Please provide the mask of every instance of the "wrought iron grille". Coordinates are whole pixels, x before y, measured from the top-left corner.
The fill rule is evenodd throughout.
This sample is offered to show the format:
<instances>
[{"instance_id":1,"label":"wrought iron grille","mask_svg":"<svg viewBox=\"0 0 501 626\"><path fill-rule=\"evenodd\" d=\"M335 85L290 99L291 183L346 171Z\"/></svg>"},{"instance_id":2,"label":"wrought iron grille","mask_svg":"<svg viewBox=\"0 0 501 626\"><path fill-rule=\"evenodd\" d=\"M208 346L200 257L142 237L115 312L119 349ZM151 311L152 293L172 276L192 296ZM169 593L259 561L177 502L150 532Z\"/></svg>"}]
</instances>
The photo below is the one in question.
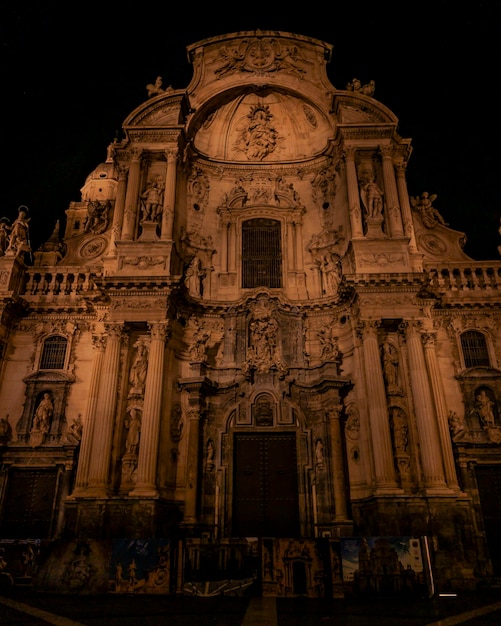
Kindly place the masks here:
<instances>
[{"instance_id":1,"label":"wrought iron grille","mask_svg":"<svg viewBox=\"0 0 501 626\"><path fill-rule=\"evenodd\" d=\"M466 368L490 365L490 361L485 338L482 333L475 331L467 331L461 335L461 344Z\"/></svg>"},{"instance_id":2,"label":"wrought iron grille","mask_svg":"<svg viewBox=\"0 0 501 626\"><path fill-rule=\"evenodd\" d=\"M282 284L281 226L279 221L265 218L256 218L244 222L242 226L242 288L268 287L273 288L280 288Z\"/></svg>"},{"instance_id":3,"label":"wrought iron grille","mask_svg":"<svg viewBox=\"0 0 501 626\"><path fill-rule=\"evenodd\" d=\"M40 369L64 369L65 360L67 345L67 341L64 337L58 336L53 336L46 339L43 349L40 366Z\"/></svg>"}]
</instances>

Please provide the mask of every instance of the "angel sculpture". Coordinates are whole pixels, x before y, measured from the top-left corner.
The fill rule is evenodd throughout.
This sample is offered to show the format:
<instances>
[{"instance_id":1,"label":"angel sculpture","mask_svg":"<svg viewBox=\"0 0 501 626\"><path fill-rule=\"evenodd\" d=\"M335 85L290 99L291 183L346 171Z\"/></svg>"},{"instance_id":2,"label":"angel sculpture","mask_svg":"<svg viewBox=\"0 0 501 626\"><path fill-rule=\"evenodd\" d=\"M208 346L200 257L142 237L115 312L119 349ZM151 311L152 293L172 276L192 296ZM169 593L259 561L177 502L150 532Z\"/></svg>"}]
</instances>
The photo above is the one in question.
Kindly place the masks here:
<instances>
[{"instance_id":1,"label":"angel sculpture","mask_svg":"<svg viewBox=\"0 0 501 626\"><path fill-rule=\"evenodd\" d=\"M426 228L433 228L439 223L445 226L448 226L439 212L432 204L437 197L437 193L431 195L427 192L423 192L420 196L410 197L411 207L417 212Z\"/></svg>"}]
</instances>

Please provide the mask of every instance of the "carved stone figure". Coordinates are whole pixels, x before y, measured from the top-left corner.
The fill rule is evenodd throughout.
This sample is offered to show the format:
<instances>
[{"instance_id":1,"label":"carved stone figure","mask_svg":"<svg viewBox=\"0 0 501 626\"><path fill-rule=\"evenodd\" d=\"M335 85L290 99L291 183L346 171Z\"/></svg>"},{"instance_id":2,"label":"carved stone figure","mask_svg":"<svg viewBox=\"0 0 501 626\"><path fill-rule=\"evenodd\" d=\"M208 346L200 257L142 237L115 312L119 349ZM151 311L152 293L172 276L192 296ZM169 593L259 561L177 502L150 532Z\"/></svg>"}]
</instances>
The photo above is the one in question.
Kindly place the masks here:
<instances>
[{"instance_id":1,"label":"carved stone figure","mask_svg":"<svg viewBox=\"0 0 501 626\"><path fill-rule=\"evenodd\" d=\"M383 202L383 192L379 187L375 181L374 175L370 170L366 169L361 173L360 182L361 194L366 213L367 219L382 218Z\"/></svg>"},{"instance_id":2,"label":"carved stone figure","mask_svg":"<svg viewBox=\"0 0 501 626\"><path fill-rule=\"evenodd\" d=\"M88 214L84 226L85 232L91 232L95 234L99 234L105 232L109 223L110 201L103 202L97 201L89 201L88 206Z\"/></svg>"},{"instance_id":3,"label":"carved stone figure","mask_svg":"<svg viewBox=\"0 0 501 626\"><path fill-rule=\"evenodd\" d=\"M456 442L462 440L469 439L469 434L465 424L464 418L460 416L454 411L450 411L448 417L449 428L450 428L452 440Z\"/></svg>"},{"instance_id":4,"label":"carved stone figure","mask_svg":"<svg viewBox=\"0 0 501 626\"><path fill-rule=\"evenodd\" d=\"M186 271L185 280L185 284L188 290L191 295L199 297L203 295L203 280L208 272L203 267L201 262L197 255L192 260Z\"/></svg>"},{"instance_id":5,"label":"carved stone figure","mask_svg":"<svg viewBox=\"0 0 501 626\"><path fill-rule=\"evenodd\" d=\"M136 343L137 349L136 355L130 371L129 378L131 388L129 395L133 393L138 394L142 394L144 391L144 387L146 378L148 363L148 350L146 344L141 341Z\"/></svg>"},{"instance_id":6,"label":"carved stone figure","mask_svg":"<svg viewBox=\"0 0 501 626\"><path fill-rule=\"evenodd\" d=\"M44 392L42 400L39 403L34 415L33 426L32 430L38 432L47 433L49 430L54 410L54 406L50 392Z\"/></svg>"},{"instance_id":7,"label":"carved stone figure","mask_svg":"<svg viewBox=\"0 0 501 626\"><path fill-rule=\"evenodd\" d=\"M18 256L26 252L32 251L29 241L29 222L31 218L27 217L26 207L19 207L18 217L14 222L11 229L8 246L5 252L6 255Z\"/></svg>"},{"instance_id":8,"label":"carved stone figure","mask_svg":"<svg viewBox=\"0 0 501 626\"><path fill-rule=\"evenodd\" d=\"M125 420L125 426L128 430L126 442L126 453L131 454L137 454L139 446L142 417L141 410L137 407L130 407L129 410L128 415Z\"/></svg>"},{"instance_id":9,"label":"carved stone figure","mask_svg":"<svg viewBox=\"0 0 501 626\"><path fill-rule=\"evenodd\" d=\"M8 246L9 242L9 234L11 229L9 225L10 221L8 218L4 217L0 219L0 255L4 254Z\"/></svg>"},{"instance_id":10,"label":"carved stone figure","mask_svg":"<svg viewBox=\"0 0 501 626\"><path fill-rule=\"evenodd\" d=\"M476 396L476 409L479 416L481 422L484 427L490 427L495 425L495 418L493 408L496 404L490 399L485 390L481 390Z\"/></svg>"},{"instance_id":11,"label":"carved stone figure","mask_svg":"<svg viewBox=\"0 0 501 626\"><path fill-rule=\"evenodd\" d=\"M156 221L161 217L163 206L163 197L164 187L161 180L157 177L149 182L145 190L140 197L142 201L142 221Z\"/></svg>"},{"instance_id":12,"label":"carved stone figure","mask_svg":"<svg viewBox=\"0 0 501 626\"><path fill-rule=\"evenodd\" d=\"M427 192L423 192L421 196L411 197L410 198L411 205L413 209L419 216L423 224L427 228L433 228L438 223L447 226L447 224L437 209L433 206L433 202L437 197L436 193L431 195Z\"/></svg>"},{"instance_id":13,"label":"carved stone figure","mask_svg":"<svg viewBox=\"0 0 501 626\"><path fill-rule=\"evenodd\" d=\"M334 332L332 326L328 326L320 329L317 334L321 344L321 352L320 356L323 361L337 361L340 355L338 347L338 337L334 336Z\"/></svg>"},{"instance_id":14,"label":"carved stone figure","mask_svg":"<svg viewBox=\"0 0 501 626\"><path fill-rule=\"evenodd\" d=\"M387 341L383 344L383 371L385 380L388 388L393 388L398 387L399 381L399 360L397 351L391 342Z\"/></svg>"},{"instance_id":15,"label":"carved stone figure","mask_svg":"<svg viewBox=\"0 0 501 626\"><path fill-rule=\"evenodd\" d=\"M205 362L207 357L206 356L206 351L207 343L210 337L210 333L204 328L198 325L195 331L193 336L192 341L188 349L192 360L196 362Z\"/></svg>"}]
</instances>

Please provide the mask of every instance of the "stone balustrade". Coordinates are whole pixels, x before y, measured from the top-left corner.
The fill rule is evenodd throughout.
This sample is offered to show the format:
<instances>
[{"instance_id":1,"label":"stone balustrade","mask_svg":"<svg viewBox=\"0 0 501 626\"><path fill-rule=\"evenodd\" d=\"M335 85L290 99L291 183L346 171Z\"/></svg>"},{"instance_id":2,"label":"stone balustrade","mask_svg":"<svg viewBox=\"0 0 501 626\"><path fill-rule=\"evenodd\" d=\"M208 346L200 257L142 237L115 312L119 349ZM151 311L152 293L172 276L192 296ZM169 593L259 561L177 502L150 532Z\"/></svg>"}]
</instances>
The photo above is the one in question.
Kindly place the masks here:
<instances>
[{"instance_id":1,"label":"stone balustrade","mask_svg":"<svg viewBox=\"0 0 501 626\"><path fill-rule=\"evenodd\" d=\"M488 292L501 289L501 263L495 262L466 262L446 264L442 264L435 266L428 266L426 270L429 276L429 283L432 288L440 292L467 291L483 291Z\"/></svg>"},{"instance_id":2,"label":"stone balustrade","mask_svg":"<svg viewBox=\"0 0 501 626\"><path fill-rule=\"evenodd\" d=\"M87 293L96 289L92 276L96 273L88 269L77 269L74 267L57 267L55 268L29 268L26 273L27 277L22 295L42 295L65 296L77 295Z\"/></svg>"}]
</instances>

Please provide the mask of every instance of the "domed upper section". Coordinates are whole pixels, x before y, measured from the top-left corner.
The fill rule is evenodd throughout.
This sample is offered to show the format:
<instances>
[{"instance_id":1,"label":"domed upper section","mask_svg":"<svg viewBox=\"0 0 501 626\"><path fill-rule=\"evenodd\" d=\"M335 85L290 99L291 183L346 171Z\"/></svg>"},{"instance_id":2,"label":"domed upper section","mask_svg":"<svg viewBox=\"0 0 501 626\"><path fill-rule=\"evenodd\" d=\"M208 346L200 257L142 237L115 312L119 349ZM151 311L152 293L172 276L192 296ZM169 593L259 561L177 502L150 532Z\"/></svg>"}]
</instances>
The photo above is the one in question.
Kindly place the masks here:
<instances>
[{"instance_id":1,"label":"domed upper section","mask_svg":"<svg viewBox=\"0 0 501 626\"><path fill-rule=\"evenodd\" d=\"M208 114L194 136L193 147L201 154L216 160L250 162L272 162L302 160L322 153L334 132L331 124L320 110L303 100L289 93L269 90L261 90L237 95Z\"/></svg>"},{"instance_id":2,"label":"domed upper section","mask_svg":"<svg viewBox=\"0 0 501 626\"><path fill-rule=\"evenodd\" d=\"M82 201L95 200L109 200L114 199L116 191L117 182L115 168L113 161L109 158L107 161L100 164L88 175L84 185L81 189Z\"/></svg>"}]
</instances>

